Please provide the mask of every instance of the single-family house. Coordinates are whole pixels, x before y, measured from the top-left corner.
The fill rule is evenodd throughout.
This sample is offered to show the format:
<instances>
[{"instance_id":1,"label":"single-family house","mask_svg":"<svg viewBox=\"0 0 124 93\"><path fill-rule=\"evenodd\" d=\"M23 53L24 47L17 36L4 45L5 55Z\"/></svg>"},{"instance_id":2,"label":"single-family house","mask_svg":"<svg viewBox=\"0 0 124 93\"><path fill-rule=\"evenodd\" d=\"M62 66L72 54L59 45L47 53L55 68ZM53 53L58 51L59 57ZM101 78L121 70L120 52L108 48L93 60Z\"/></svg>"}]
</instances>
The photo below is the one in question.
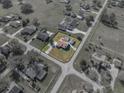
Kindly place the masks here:
<instances>
[{"instance_id":1,"label":"single-family house","mask_svg":"<svg viewBox=\"0 0 124 93\"><path fill-rule=\"evenodd\" d=\"M20 87L14 82L12 82L9 87L8 89L10 89L5 93L23 93L23 89Z\"/></svg>"},{"instance_id":2,"label":"single-family house","mask_svg":"<svg viewBox=\"0 0 124 93\"><path fill-rule=\"evenodd\" d=\"M42 40L40 41L47 42L49 39L49 34L46 32L41 32L37 35L37 39Z\"/></svg>"},{"instance_id":3,"label":"single-family house","mask_svg":"<svg viewBox=\"0 0 124 93\"><path fill-rule=\"evenodd\" d=\"M8 57L11 52L11 48L7 45L5 46L0 48L0 53L4 55L6 57Z\"/></svg>"},{"instance_id":4,"label":"single-family house","mask_svg":"<svg viewBox=\"0 0 124 93\"><path fill-rule=\"evenodd\" d=\"M22 22L20 21L11 21L10 24L11 27L16 28L20 27L22 24Z\"/></svg>"},{"instance_id":5,"label":"single-family house","mask_svg":"<svg viewBox=\"0 0 124 93\"><path fill-rule=\"evenodd\" d=\"M47 72L45 68L46 68L46 66L42 64L37 62L32 62L34 63L27 65L29 66L25 69L25 73L30 79L35 80L39 80L40 81L44 79L47 74Z\"/></svg>"},{"instance_id":6,"label":"single-family house","mask_svg":"<svg viewBox=\"0 0 124 93\"><path fill-rule=\"evenodd\" d=\"M21 35L33 35L37 30L37 28L33 25L31 25L26 27L21 31Z\"/></svg>"}]
</instances>

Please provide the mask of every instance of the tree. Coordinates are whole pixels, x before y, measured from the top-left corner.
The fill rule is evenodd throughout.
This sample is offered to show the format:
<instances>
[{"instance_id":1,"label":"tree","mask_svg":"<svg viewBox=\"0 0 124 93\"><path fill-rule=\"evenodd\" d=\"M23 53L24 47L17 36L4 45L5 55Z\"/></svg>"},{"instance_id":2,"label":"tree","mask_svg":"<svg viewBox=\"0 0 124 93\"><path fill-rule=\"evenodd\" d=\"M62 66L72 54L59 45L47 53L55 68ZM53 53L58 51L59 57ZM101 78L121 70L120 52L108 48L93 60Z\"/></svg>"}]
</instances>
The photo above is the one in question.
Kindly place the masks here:
<instances>
[{"instance_id":1,"label":"tree","mask_svg":"<svg viewBox=\"0 0 124 93\"><path fill-rule=\"evenodd\" d=\"M107 12L107 11L106 9L103 13L102 18L101 16L101 20L103 23L108 21L109 20L109 16Z\"/></svg>"},{"instance_id":2,"label":"tree","mask_svg":"<svg viewBox=\"0 0 124 93\"><path fill-rule=\"evenodd\" d=\"M20 78L20 75L16 72L18 71L13 70L11 77L14 81L19 82Z\"/></svg>"},{"instance_id":3,"label":"tree","mask_svg":"<svg viewBox=\"0 0 124 93\"><path fill-rule=\"evenodd\" d=\"M19 4L23 4L23 0L18 0Z\"/></svg>"},{"instance_id":4,"label":"tree","mask_svg":"<svg viewBox=\"0 0 124 93\"><path fill-rule=\"evenodd\" d=\"M22 25L23 27L27 26L30 21L28 18L23 20L22 21Z\"/></svg>"},{"instance_id":5,"label":"tree","mask_svg":"<svg viewBox=\"0 0 124 93\"><path fill-rule=\"evenodd\" d=\"M110 16L111 23L112 22L116 20L116 16L115 13L111 13Z\"/></svg>"},{"instance_id":6,"label":"tree","mask_svg":"<svg viewBox=\"0 0 124 93\"><path fill-rule=\"evenodd\" d=\"M67 4L65 7L67 11L71 11L72 9L72 8L71 4Z\"/></svg>"},{"instance_id":7,"label":"tree","mask_svg":"<svg viewBox=\"0 0 124 93\"><path fill-rule=\"evenodd\" d=\"M108 14L107 11L105 11L101 18L102 23L110 27L117 28L118 24L117 20L116 22L117 19L115 13Z\"/></svg>"},{"instance_id":8,"label":"tree","mask_svg":"<svg viewBox=\"0 0 124 93\"><path fill-rule=\"evenodd\" d=\"M31 4L25 3L27 4L23 4L21 7L21 12L25 14L29 14L33 12L33 8Z\"/></svg>"},{"instance_id":9,"label":"tree","mask_svg":"<svg viewBox=\"0 0 124 93\"><path fill-rule=\"evenodd\" d=\"M22 45L15 39L13 40L8 44L11 46L13 55L22 55L26 49L23 45Z\"/></svg>"},{"instance_id":10,"label":"tree","mask_svg":"<svg viewBox=\"0 0 124 93\"><path fill-rule=\"evenodd\" d=\"M86 60L82 60L80 63L80 68L81 66L82 71L85 71L88 67L87 61Z\"/></svg>"},{"instance_id":11,"label":"tree","mask_svg":"<svg viewBox=\"0 0 124 93\"><path fill-rule=\"evenodd\" d=\"M97 8L97 7L100 8L102 7L102 4L100 0L94 0L92 1L94 8L98 9Z\"/></svg>"},{"instance_id":12,"label":"tree","mask_svg":"<svg viewBox=\"0 0 124 93\"><path fill-rule=\"evenodd\" d=\"M94 21L94 17L91 15L89 16L87 16L86 19L86 23L89 28L91 26L93 21Z\"/></svg>"},{"instance_id":13,"label":"tree","mask_svg":"<svg viewBox=\"0 0 124 93\"><path fill-rule=\"evenodd\" d=\"M77 38L79 41L82 41L82 36L78 35Z\"/></svg>"},{"instance_id":14,"label":"tree","mask_svg":"<svg viewBox=\"0 0 124 93\"><path fill-rule=\"evenodd\" d=\"M35 26L39 26L40 24L38 18L34 18L32 22L33 25Z\"/></svg>"},{"instance_id":15,"label":"tree","mask_svg":"<svg viewBox=\"0 0 124 93\"><path fill-rule=\"evenodd\" d=\"M97 5L100 9L102 6L102 5L101 1L99 1L98 0Z\"/></svg>"},{"instance_id":16,"label":"tree","mask_svg":"<svg viewBox=\"0 0 124 93\"><path fill-rule=\"evenodd\" d=\"M2 7L7 9L13 6L12 1L10 0L3 0L2 3Z\"/></svg>"}]
</instances>

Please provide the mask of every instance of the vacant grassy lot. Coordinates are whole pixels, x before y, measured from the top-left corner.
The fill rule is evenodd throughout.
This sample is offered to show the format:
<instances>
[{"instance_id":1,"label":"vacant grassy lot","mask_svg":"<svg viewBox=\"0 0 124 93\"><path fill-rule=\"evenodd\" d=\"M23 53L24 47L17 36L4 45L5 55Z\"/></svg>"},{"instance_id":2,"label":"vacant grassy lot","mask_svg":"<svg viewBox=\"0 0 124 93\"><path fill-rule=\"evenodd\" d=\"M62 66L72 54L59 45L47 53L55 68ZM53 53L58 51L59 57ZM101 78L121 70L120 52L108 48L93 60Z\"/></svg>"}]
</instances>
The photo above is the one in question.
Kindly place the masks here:
<instances>
[{"instance_id":1,"label":"vacant grassy lot","mask_svg":"<svg viewBox=\"0 0 124 93\"><path fill-rule=\"evenodd\" d=\"M61 49L55 48L53 48L49 54L51 56L65 63L66 62L68 62L71 58L75 52L71 47L67 50L66 50L59 48ZM57 41L59 41L61 37L66 36L66 34L60 33L59 33L54 37L53 41L59 42ZM80 43L81 42L77 39L72 37L69 37L76 42L74 46L75 48L79 48L78 47Z\"/></svg>"},{"instance_id":2,"label":"vacant grassy lot","mask_svg":"<svg viewBox=\"0 0 124 93\"><path fill-rule=\"evenodd\" d=\"M100 23L99 24L97 28L96 30L95 28L96 31L93 36L91 40L91 42L93 42L97 44L99 44L101 41L104 45L104 47L106 47L115 51L122 53L124 53L123 47L124 45L124 30L110 28ZM101 40L99 40L99 37L101 37Z\"/></svg>"},{"instance_id":3,"label":"vacant grassy lot","mask_svg":"<svg viewBox=\"0 0 124 93\"><path fill-rule=\"evenodd\" d=\"M19 30L20 28L21 27L17 28L14 28L10 26L7 26L3 28L3 31L7 33L8 34L13 34Z\"/></svg>"},{"instance_id":4,"label":"vacant grassy lot","mask_svg":"<svg viewBox=\"0 0 124 93\"><path fill-rule=\"evenodd\" d=\"M49 43L47 42L42 42L42 41L38 39L36 39L32 40L32 42L30 44L35 47L41 50Z\"/></svg>"},{"instance_id":5,"label":"vacant grassy lot","mask_svg":"<svg viewBox=\"0 0 124 93\"><path fill-rule=\"evenodd\" d=\"M70 75L68 76L67 76L60 87L59 91L56 93L73 93L74 92L75 93L74 90L75 91L79 91L77 92L76 93L77 93L81 90L82 90L82 86L87 86L88 85L90 89L90 85L92 88L92 85L91 85L87 82L81 79L74 75Z\"/></svg>"}]
</instances>

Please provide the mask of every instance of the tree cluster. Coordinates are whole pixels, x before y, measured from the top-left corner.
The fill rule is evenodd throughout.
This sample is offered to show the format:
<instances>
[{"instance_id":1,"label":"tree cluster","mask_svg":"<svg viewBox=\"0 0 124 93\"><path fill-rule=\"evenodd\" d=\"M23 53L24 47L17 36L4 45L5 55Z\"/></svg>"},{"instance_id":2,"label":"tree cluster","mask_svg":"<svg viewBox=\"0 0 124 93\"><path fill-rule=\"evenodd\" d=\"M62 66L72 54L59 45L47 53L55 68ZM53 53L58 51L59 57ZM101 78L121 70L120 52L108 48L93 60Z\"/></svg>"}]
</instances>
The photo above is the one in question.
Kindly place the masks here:
<instances>
[{"instance_id":1,"label":"tree cluster","mask_svg":"<svg viewBox=\"0 0 124 93\"><path fill-rule=\"evenodd\" d=\"M109 14L106 12L104 12L103 16L102 14L101 22L106 25L110 27L117 28L118 24L115 13L111 13Z\"/></svg>"},{"instance_id":2,"label":"tree cluster","mask_svg":"<svg viewBox=\"0 0 124 93\"><path fill-rule=\"evenodd\" d=\"M1 3L3 8L7 9L12 7L13 5L11 0L0 0L0 4Z\"/></svg>"},{"instance_id":3,"label":"tree cluster","mask_svg":"<svg viewBox=\"0 0 124 93\"><path fill-rule=\"evenodd\" d=\"M89 16L87 16L86 19L86 23L88 27L92 26L92 22L94 21L94 17L91 15Z\"/></svg>"},{"instance_id":4,"label":"tree cluster","mask_svg":"<svg viewBox=\"0 0 124 93\"><path fill-rule=\"evenodd\" d=\"M29 14L33 12L33 8L31 4L27 3L23 4L21 6L21 12L25 14Z\"/></svg>"},{"instance_id":5,"label":"tree cluster","mask_svg":"<svg viewBox=\"0 0 124 93\"><path fill-rule=\"evenodd\" d=\"M25 52L26 48L16 40L14 40L16 39L12 40L9 44L11 47L13 55L21 55Z\"/></svg>"}]
</instances>

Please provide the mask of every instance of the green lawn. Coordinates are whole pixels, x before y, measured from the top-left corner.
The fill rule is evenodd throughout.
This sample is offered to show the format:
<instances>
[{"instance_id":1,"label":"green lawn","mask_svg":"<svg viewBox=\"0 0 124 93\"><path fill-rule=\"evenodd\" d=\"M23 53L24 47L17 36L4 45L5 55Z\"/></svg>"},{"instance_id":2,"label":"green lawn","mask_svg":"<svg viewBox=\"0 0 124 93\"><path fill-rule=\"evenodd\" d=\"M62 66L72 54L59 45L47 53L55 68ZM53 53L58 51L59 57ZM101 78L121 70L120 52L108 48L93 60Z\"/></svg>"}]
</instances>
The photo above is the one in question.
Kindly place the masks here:
<instances>
[{"instance_id":1,"label":"green lawn","mask_svg":"<svg viewBox=\"0 0 124 93\"><path fill-rule=\"evenodd\" d=\"M75 52L71 47L67 50L66 50L59 48L61 49L55 48L53 48L49 54L51 56L57 59L58 60L59 60L65 63L69 61L72 57ZM66 34L61 33L59 32L53 39L53 41L58 42L59 41L61 37L65 36ZM77 39L73 37L69 37L72 39L76 42L74 46L75 48L79 48L78 47L80 43L81 42Z\"/></svg>"}]
</instances>

